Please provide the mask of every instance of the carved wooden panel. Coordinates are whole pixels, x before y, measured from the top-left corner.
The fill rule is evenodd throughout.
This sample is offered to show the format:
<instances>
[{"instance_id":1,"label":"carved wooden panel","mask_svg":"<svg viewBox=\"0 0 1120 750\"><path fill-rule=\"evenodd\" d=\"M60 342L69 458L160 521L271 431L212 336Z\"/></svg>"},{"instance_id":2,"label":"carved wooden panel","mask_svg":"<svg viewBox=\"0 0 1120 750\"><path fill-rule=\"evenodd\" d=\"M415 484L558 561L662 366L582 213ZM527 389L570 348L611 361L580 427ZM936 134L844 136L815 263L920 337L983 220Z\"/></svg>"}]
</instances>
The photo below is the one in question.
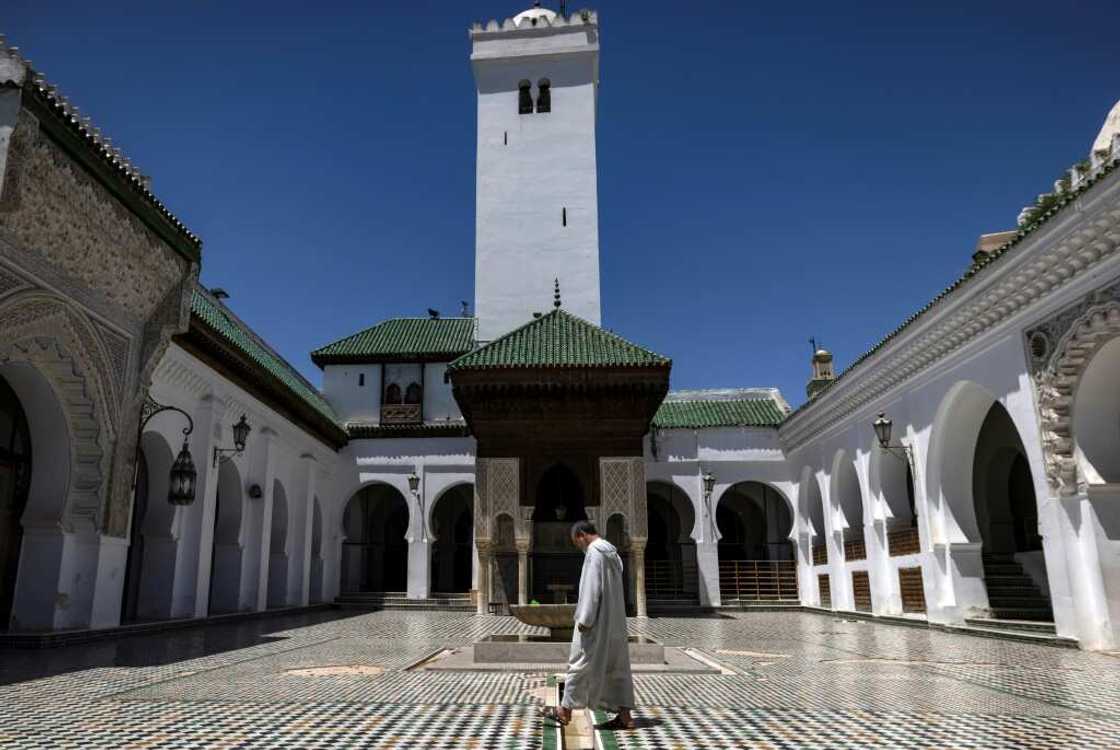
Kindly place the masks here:
<instances>
[{"instance_id":1,"label":"carved wooden panel","mask_svg":"<svg viewBox=\"0 0 1120 750\"><path fill-rule=\"evenodd\" d=\"M818 582L820 605L823 608L831 608L832 604L830 582L829 574L818 574Z\"/></svg>"},{"instance_id":2,"label":"carved wooden panel","mask_svg":"<svg viewBox=\"0 0 1120 750\"><path fill-rule=\"evenodd\" d=\"M871 611L872 607L872 601L870 580L868 571L852 571L852 583L855 605L855 609L861 611Z\"/></svg>"},{"instance_id":3,"label":"carved wooden panel","mask_svg":"<svg viewBox=\"0 0 1120 750\"><path fill-rule=\"evenodd\" d=\"M904 612L913 613L923 613L927 612L922 579L922 571L920 567L912 567L910 568L900 568L898 572L902 603Z\"/></svg>"}]
</instances>

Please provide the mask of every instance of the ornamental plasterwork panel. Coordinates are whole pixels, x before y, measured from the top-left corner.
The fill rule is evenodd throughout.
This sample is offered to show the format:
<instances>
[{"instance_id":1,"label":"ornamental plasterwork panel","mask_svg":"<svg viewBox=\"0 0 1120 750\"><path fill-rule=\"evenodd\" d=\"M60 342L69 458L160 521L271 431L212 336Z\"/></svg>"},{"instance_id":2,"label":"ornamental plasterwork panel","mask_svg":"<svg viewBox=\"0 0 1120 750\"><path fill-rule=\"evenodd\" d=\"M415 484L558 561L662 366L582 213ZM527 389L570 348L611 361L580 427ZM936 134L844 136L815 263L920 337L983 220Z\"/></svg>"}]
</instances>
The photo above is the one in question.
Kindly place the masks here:
<instances>
[{"instance_id":1,"label":"ornamental plasterwork panel","mask_svg":"<svg viewBox=\"0 0 1120 750\"><path fill-rule=\"evenodd\" d=\"M1079 384L1085 369L1102 346L1120 335L1120 281L1087 295L1084 299L1026 330L1024 334L1031 377L1036 393L1047 479L1052 491L1065 496L1084 491L1086 483L1074 457L1073 410Z\"/></svg>"},{"instance_id":2,"label":"ornamental plasterwork panel","mask_svg":"<svg viewBox=\"0 0 1120 750\"><path fill-rule=\"evenodd\" d=\"M11 138L0 215L0 229L9 240L42 256L77 285L95 290L112 304L141 320L148 319L169 290L186 275L187 261L182 259L101 185L78 166L41 130L33 116L21 111Z\"/></svg>"},{"instance_id":3,"label":"ornamental plasterwork panel","mask_svg":"<svg viewBox=\"0 0 1120 750\"><path fill-rule=\"evenodd\" d=\"M28 285L24 279L0 267L0 298L1 298Z\"/></svg>"},{"instance_id":4,"label":"ornamental plasterwork panel","mask_svg":"<svg viewBox=\"0 0 1120 750\"><path fill-rule=\"evenodd\" d=\"M497 532L496 518L504 513L514 521L515 529L521 521L519 511L519 461L515 458L480 458L476 460L475 503L475 521L476 539L493 540Z\"/></svg>"},{"instance_id":5,"label":"ornamental plasterwork panel","mask_svg":"<svg viewBox=\"0 0 1120 750\"><path fill-rule=\"evenodd\" d=\"M924 314L930 319L919 332L887 345L822 394L816 402L792 416L779 430L786 451L796 450L843 419L977 338L984 333L1059 289L1115 253L1120 245L1120 181L1110 177L1112 184L1093 189L1102 191L1090 202L1086 197L1078 198L1078 206L1067 209L1077 222L1055 221L1056 230L1044 230L997 262L1007 269L1018 256L1044 242L1048 244L1010 271L996 267L954 292L961 295L976 288L976 294L940 316L933 310Z\"/></svg>"},{"instance_id":6,"label":"ornamental plasterwork panel","mask_svg":"<svg viewBox=\"0 0 1120 750\"><path fill-rule=\"evenodd\" d=\"M595 521L604 526L614 514L622 514L626 519L628 534L633 538L645 539L647 535L647 515L645 493L644 460L640 458L600 458L601 503Z\"/></svg>"}]
</instances>

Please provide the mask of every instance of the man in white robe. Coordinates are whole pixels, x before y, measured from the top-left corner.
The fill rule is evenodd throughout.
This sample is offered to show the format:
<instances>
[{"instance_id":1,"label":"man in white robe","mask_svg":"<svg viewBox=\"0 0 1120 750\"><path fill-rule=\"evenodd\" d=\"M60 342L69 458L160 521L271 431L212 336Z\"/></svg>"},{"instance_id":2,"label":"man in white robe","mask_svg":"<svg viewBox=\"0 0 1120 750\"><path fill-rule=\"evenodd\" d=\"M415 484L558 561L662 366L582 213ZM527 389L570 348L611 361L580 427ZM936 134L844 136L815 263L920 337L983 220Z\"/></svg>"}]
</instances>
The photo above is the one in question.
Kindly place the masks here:
<instances>
[{"instance_id":1,"label":"man in white robe","mask_svg":"<svg viewBox=\"0 0 1120 750\"><path fill-rule=\"evenodd\" d=\"M590 521L579 521L572 528L572 540L585 554L580 580L575 622L562 704L557 710L557 719L567 724L574 708L589 707L618 714L606 727L616 729L632 729L635 725L630 711L634 705L634 691L629 654L623 582L623 564L616 548L598 535L596 528Z\"/></svg>"}]
</instances>

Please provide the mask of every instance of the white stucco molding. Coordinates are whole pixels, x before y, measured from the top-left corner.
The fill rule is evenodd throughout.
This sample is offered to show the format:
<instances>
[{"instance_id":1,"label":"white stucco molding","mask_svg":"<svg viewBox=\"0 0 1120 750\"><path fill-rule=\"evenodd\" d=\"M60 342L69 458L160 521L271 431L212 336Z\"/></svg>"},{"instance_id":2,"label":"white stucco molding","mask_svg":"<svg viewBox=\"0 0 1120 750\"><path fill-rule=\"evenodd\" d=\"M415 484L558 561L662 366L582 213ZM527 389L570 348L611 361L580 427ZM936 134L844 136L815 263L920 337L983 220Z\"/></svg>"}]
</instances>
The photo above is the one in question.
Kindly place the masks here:
<instances>
[{"instance_id":1,"label":"white stucco molding","mask_svg":"<svg viewBox=\"0 0 1120 750\"><path fill-rule=\"evenodd\" d=\"M1079 468L1075 456L1075 436L1073 432L1074 403L1082 376L1095 355L1106 343L1120 336L1120 282L1088 294L1085 299L1027 330L1025 334L1032 378L1036 391L1047 479L1052 491L1065 496L1086 493L1087 478Z\"/></svg>"},{"instance_id":2,"label":"white stucco molding","mask_svg":"<svg viewBox=\"0 0 1120 750\"><path fill-rule=\"evenodd\" d=\"M867 359L859 363L809 405L792 415L778 431L787 453L800 448L843 421L844 417L873 402L1001 323L1048 298L1053 293L1080 278L1114 254L1120 246L1120 170L1108 177L996 262L998 266L958 288Z\"/></svg>"}]
</instances>

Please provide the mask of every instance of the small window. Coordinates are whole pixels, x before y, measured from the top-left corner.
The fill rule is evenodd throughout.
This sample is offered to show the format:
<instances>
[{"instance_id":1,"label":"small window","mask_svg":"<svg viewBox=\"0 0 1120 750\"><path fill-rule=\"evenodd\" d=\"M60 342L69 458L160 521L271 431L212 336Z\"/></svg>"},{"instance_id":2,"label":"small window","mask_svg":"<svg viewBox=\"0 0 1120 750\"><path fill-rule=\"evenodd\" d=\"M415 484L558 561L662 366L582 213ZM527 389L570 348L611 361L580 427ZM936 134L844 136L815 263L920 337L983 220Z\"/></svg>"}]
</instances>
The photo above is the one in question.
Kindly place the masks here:
<instances>
[{"instance_id":1,"label":"small window","mask_svg":"<svg viewBox=\"0 0 1120 750\"><path fill-rule=\"evenodd\" d=\"M395 383L392 383L386 388L384 402L387 404L398 404L402 403L402 395L400 386Z\"/></svg>"},{"instance_id":2,"label":"small window","mask_svg":"<svg viewBox=\"0 0 1120 750\"><path fill-rule=\"evenodd\" d=\"M534 107L531 90L531 83L527 80L522 80L519 84L519 114L533 114Z\"/></svg>"},{"instance_id":3,"label":"small window","mask_svg":"<svg viewBox=\"0 0 1120 750\"><path fill-rule=\"evenodd\" d=\"M538 81L538 95L536 105L536 111L539 113L547 113L551 111L551 85L549 79L545 78Z\"/></svg>"},{"instance_id":4,"label":"small window","mask_svg":"<svg viewBox=\"0 0 1120 750\"><path fill-rule=\"evenodd\" d=\"M365 383L365 374L363 373L359 373L358 380L358 386L360 387L364 387Z\"/></svg>"},{"instance_id":5,"label":"small window","mask_svg":"<svg viewBox=\"0 0 1120 750\"><path fill-rule=\"evenodd\" d=\"M421 403L422 392L421 387L418 383L413 382L407 387L404 400L405 404L417 404Z\"/></svg>"},{"instance_id":6,"label":"small window","mask_svg":"<svg viewBox=\"0 0 1120 750\"><path fill-rule=\"evenodd\" d=\"M567 212L566 207L562 207L562 226L566 227L567 225Z\"/></svg>"}]
</instances>

